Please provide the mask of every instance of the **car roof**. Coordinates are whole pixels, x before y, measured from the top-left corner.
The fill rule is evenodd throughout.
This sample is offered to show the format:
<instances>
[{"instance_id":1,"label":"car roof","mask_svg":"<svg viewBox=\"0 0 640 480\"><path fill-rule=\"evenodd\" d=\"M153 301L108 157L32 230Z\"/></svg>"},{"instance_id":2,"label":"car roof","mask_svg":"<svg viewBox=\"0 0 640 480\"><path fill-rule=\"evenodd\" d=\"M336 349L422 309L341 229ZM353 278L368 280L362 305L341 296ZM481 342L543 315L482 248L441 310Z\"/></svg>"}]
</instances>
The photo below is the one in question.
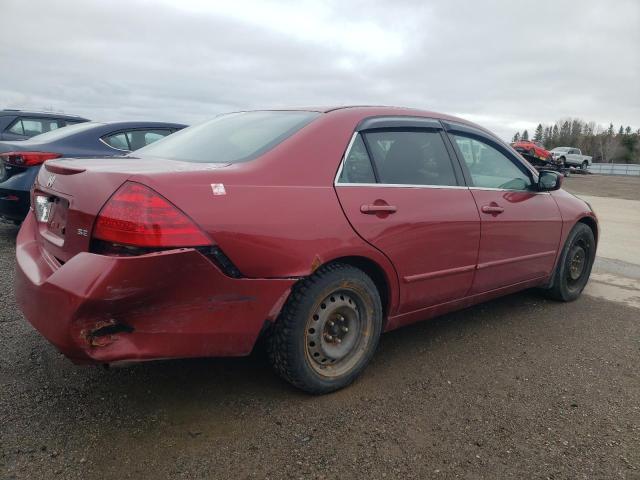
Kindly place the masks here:
<instances>
[{"instance_id":1,"label":"car roof","mask_svg":"<svg viewBox=\"0 0 640 480\"><path fill-rule=\"evenodd\" d=\"M312 106L292 107L270 108L251 110L244 110L245 112L252 111L306 111L323 113L327 114L347 111L352 114L359 115L363 118L377 116L409 116L430 118L458 123L473 127L488 133L494 136L494 134L482 126L459 117L427 110L405 107L377 105L336 105L328 106Z\"/></svg>"},{"instance_id":2,"label":"car roof","mask_svg":"<svg viewBox=\"0 0 640 480\"><path fill-rule=\"evenodd\" d=\"M109 121L107 122L91 122L97 125L101 125L124 129L129 128L176 128L180 129L188 126L186 124L174 123L170 122L150 121Z\"/></svg>"},{"instance_id":3,"label":"car roof","mask_svg":"<svg viewBox=\"0 0 640 480\"><path fill-rule=\"evenodd\" d=\"M53 112L34 111L30 110L10 109L2 109L0 112L0 116L16 116L21 117L34 116L46 118L59 118L88 121L88 119L77 115Z\"/></svg>"}]
</instances>

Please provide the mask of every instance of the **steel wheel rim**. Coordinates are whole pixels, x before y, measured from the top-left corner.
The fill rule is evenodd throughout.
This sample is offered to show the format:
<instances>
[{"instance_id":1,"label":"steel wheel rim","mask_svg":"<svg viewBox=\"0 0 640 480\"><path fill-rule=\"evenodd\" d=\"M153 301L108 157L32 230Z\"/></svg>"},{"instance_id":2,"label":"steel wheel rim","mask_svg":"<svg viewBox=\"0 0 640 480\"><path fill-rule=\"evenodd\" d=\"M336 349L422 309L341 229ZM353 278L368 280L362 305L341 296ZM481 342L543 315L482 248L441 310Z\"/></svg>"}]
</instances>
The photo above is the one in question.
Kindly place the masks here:
<instances>
[{"instance_id":1,"label":"steel wheel rim","mask_svg":"<svg viewBox=\"0 0 640 480\"><path fill-rule=\"evenodd\" d=\"M373 325L373 320L360 297L356 292L345 290L340 290L332 293L319 302L307 322L305 332L305 352L308 363L315 372L325 377L336 377L348 372L362 359L366 352Z\"/></svg>"},{"instance_id":2,"label":"steel wheel rim","mask_svg":"<svg viewBox=\"0 0 640 480\"><path fill-rule=\"evenodd\" d=\"M568 259L566 276L567 282L569 287L575 287L580 285L588 270L588 265L590 254L590 247L589 243L583 239L579 239L572 247L569 252Z\"/></svg>"}]
</instances>

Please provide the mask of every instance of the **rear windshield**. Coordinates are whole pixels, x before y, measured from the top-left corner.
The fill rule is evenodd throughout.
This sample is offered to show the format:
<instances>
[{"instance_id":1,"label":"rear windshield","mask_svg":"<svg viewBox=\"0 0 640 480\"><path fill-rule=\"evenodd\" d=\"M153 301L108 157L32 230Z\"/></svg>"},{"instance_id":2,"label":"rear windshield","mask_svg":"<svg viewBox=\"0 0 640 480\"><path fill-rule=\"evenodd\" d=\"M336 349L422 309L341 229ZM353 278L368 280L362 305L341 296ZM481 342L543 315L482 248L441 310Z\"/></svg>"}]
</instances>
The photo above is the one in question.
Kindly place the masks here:
<instances>
[{"instance_id":1,"label":"rear windshield","mask_svg":"<svg viewBox=\"0 0 640 480\"><path fill-rule=\"evenodd\" d=\"M29 140L35 143L55 141L86 130L89 130L101 124L96 122L83 122L67 126L32 137Z\"/></svg>"},{"instance_id":2,"label":"rear windshield","mask_svg":"<svg viewBox=\"0 0 640 480\"><path fill-rule=\"evenodd\" d=\"M189 162L214 163L236 163L251 160L271 149L319 116L319 112L299 111L255 111L228 114L222 115L202 124L186 128L159 141L136 151L134 156L149 156Z\"/></svg>"}]
</instances>

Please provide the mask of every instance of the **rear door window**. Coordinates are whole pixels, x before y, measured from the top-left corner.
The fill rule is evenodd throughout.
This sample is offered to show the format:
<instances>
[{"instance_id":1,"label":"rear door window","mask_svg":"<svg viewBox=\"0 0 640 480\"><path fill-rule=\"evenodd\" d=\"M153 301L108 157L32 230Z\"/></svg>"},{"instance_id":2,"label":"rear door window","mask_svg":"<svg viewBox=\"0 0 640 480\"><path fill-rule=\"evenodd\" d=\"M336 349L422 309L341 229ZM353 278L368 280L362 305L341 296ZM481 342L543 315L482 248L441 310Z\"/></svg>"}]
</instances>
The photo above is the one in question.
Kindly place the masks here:
<instances>
[{"instance_id":1,"label":"rear door window","mask_svg":"<svg viewBox=\"0 0 640 480\"><path fill-rule=\"evenodd\" d=\"M133 151L143 147L163 138L172 133L172 131L168 129L159 129L145 130L137 129L127 131L119 132L105 136L101 139L108 145L119 150L128 151Z\"/></svg>"},{"instance_id":2,"label":"rear door window","mask_svg":"<svg viewBox=\"0 0 640 480\"><path fill-rule=\"evenodd\" d=\"M365 139L373 159L380 184L392 184L438 186L454 186L458 185L452 162L441 135L438 131L418 131L385 130L365 132Z\"/></svg>"},{"instance_id":3,"label":"rear door window","mask_svg":"<svg viewBox=\"0 0 640 480\"><path fill-rule=\"evenodd\" d=\"M131 150L134 151L139 149L165 137L171 133L171 130L167 129L157 129L147 130L137 129L126 132L127 139Z\"/></svg>"},{"instance_id":4,"label":"rear door window","mask_svg":"<svg viewBox=\"0 0 640 480\"><path fill-rule=\"evenodd\" d=\"M13 123L8 129L7 131L14 134L20 135L24 135L24 130L23 126L22 121L23 120L19 119Z\"/></svg>"},{"instance_id":5,"label":"rear door window","mask_svg":"<svg viewBox=\"0 0 640 480\"><path fill-rule=\"evenodd\" d=\"M57 119L39 118L20 118L14 122L14 124L7 130L11 133L31 137L45 133L57 128L58 128Z\"/></svg>"},{"instance_id":6,"label":"rear door window","mask_svg":"<svg viewBox=\"0 0 640 480\"><path fill-rule=\"evenodd\" d=\"M50 130L50 128L45 128L44 122L40 120L32 119L21 119L24 131L24 135L31 137L31 136L35 136Z\"/></svg>"},{"instance_id":7,"label":"rear door window","mask_svg":"<svg viewBox=\"0 0 640 480\"><path fill-rule=\"evenodd\" d=\"M144 139L145 145L148 145L167 136L167 135L171 134L171 130L154 130L145 132Z\"/></svg>"}]
</instances>

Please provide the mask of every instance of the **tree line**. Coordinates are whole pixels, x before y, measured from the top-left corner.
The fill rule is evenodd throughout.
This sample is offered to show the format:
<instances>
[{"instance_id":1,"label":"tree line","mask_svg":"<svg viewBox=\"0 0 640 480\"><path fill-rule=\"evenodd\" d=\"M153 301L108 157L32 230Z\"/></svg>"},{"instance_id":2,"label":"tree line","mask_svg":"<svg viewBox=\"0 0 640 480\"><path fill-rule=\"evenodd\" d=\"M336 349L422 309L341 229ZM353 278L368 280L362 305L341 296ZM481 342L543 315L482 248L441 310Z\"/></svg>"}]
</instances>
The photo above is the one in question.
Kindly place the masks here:
<instances>
[{"instance_id":1,"label":"tree line","mask_svg":"<svg viewBox=\"0 0 640 480\"><path fill-rule=\"evenodd\" d=\"M592 156L594 162L615 163L640 163L640 129L634 130L629 126L620 126L617 130L612 123L607 129L593 122L586 122L580 119L563 119L552 125L539 124L531 137L528 131L518 132L513 136L513 141L530 140L541 143L548 150L561 146L580 148L583 154Z\"/></svg>"}]
</instances>

